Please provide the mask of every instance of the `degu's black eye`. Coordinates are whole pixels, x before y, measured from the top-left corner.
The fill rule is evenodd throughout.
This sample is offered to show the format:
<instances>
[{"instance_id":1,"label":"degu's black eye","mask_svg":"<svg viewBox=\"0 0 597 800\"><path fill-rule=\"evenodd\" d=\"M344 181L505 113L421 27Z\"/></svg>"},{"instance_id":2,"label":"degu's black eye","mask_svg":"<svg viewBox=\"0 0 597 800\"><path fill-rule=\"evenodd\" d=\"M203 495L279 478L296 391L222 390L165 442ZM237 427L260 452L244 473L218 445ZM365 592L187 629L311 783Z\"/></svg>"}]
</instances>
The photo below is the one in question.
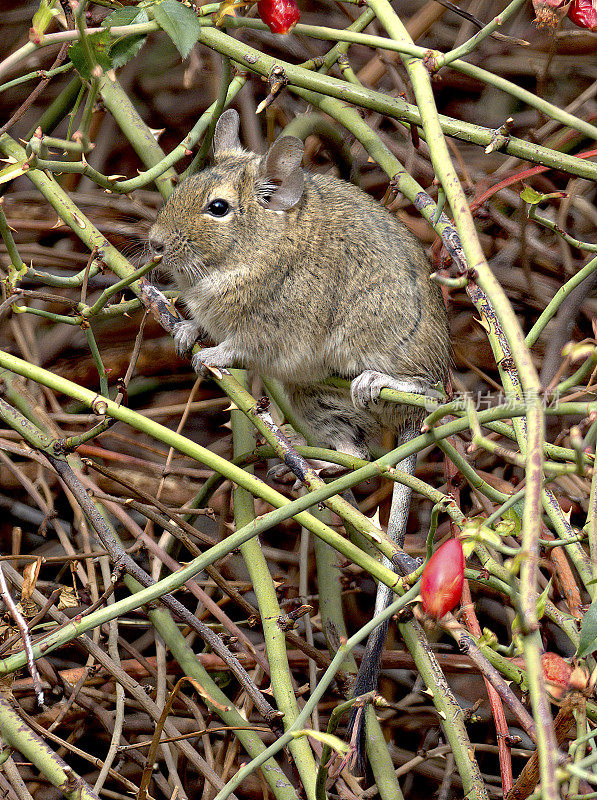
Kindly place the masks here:
<instances>
[{"instance_id":1,"label":"degu's black eye","mask_svg":"<svg viewBox=\"0 0 597 800\"><path fill-rule=\"evenodd\" d=\"M229 203L224 199L218 198L211 201L207 207L207 212L215 217L222 217L228 214L230 207Z\"/></svg>"}]
</instances>

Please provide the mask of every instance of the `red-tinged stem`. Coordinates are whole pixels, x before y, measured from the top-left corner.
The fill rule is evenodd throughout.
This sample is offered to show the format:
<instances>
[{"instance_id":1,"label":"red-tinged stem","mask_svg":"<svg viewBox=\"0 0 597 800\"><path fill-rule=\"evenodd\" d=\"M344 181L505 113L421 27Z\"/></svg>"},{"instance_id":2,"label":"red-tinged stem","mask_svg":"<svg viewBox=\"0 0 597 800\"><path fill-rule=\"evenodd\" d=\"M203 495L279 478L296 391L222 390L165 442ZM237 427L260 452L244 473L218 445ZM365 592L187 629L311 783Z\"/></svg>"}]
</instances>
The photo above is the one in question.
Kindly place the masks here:
<instances>
[{"instance_id":1,"label":"red-tinged stem","mask_svg":"<svg viewBox=\"0 0 597 800\"><path fill-rule=\"evenodd\" d=\"M519 172L506 178L492 186L475 198L474 198L469 207L472 213L497 192L513 184L529 178L535 175L551 170L553 167L545 166L536 166ZM577 158L585 159L597 155L597 149L592 149L576 155Z\"/></svg>"},{"instance_id":2,"label":"red-tinged stem","mask_svg":"<svg viewBox=\"0 0 597 800\"><path fill-rule=\"evenodd\" d=\"M529 736L533 742L537 743L540 732L533 718L511 689L498 670L490 663L474 641L472 637L450 612L444 616L439 622L444 630L453 637L462 652L470 656L484 678L488 679L493 687L518 720L521 726Z\"/></svg>"},{"instance_id":3,"label":"red-tinged stem","mask_svg":"<svg viewBox=\"0 0 597 800\"><path fill-rule=\"evenodd\" d=\"M512 787L513 783L511 752L507 742L509 731L501 699L498 693L486 677L484 677L486 687L495 723L503 794L505 798ZM476 637L481 636L481 630L472 601L469 583L465 578L462 596L463 616L466 626L470 633Z\"/></svg>"}]
</instances>

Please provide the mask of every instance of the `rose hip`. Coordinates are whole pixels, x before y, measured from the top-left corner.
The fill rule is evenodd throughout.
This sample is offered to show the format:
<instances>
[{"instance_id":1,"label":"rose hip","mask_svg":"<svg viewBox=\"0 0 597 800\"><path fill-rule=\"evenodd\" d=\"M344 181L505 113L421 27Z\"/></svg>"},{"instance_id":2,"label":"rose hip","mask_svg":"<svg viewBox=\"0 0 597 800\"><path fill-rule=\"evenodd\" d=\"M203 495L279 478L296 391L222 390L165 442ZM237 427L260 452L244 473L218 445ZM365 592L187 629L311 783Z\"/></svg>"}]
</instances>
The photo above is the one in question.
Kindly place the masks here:
<instances>
[{"instance_id":1,"label":"rose hip","mask_svg":"<svg viewBox=\"0 0 597 800\"><path fill-rule=\"evenodd\" d=\"M296 25L300 18L300 12L296 4L295 0L260 0L257 7L259 15L262 21L267 24L273 33L286 34Z\"/></svg>"},{"instance_id":2,"label":"rose hip","mask_svg":"<svg viewBox=\"0 0 597 800\"><path fill-rule=\"evenodd\" d=\"M548 690L551 696L556 700L560 699L568 690L573 669L569 663L556 653L546 652L541 657L541 663Z\"/></svg>"},{"instance_id":3,"label":"rose hip","mask_svg":"<svg viewBox=\"0 0 597 800\"><path fill-rule=\"evenodd\" d=\"M421 579L421 594L423 611L438 620L457 606L461 598L464 579L464 555L460 539L451 539L444 543L433 555L424 568Z\"/></svg>"},{"instance_id":4,"label":"rose hip","mask_svg":"<svg viewBox=\"0 0 597 800\"><path fill-rule=\"evenodd\" d=\"M571 21L579 27L587 29L591 31L597 31L597 5L591 0L572 0L568 10L568 16Z\"/></svg>"}]
</instances>

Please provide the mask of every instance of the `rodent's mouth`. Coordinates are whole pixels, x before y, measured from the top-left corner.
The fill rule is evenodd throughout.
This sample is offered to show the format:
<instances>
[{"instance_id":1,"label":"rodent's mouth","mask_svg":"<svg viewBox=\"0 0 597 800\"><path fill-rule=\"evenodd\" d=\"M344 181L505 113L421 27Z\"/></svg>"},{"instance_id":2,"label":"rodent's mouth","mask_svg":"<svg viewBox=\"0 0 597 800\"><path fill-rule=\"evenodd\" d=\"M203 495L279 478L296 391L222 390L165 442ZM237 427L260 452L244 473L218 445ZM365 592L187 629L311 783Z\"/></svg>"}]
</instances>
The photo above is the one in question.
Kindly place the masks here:
<instances>
[{"instance_id":1,"label":"rodent's mouth","mask_svg":"<svg viewBox=\"0 0 597 800\"><path fill-rule=\"evenodd\" d=\"M166 254L161 263L161 267L174 278L182 276L192 283L196 282L207 275L207 271L202 260L195 257L191 260L177 257L170 254Z\"/></svg>"}]
</instances>

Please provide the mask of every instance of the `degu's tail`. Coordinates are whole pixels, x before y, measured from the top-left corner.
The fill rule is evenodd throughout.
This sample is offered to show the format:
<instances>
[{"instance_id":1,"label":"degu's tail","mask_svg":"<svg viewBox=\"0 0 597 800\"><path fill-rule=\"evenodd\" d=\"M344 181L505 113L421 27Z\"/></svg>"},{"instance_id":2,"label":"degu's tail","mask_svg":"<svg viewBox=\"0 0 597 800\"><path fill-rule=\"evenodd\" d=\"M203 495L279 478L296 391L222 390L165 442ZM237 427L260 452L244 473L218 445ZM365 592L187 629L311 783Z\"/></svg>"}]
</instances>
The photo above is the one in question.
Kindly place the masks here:
<instances>
[{"instance_id":1,"label":"degu's tail","mask_svg":"<svg viewBox=\"0 0 597 800\"><path fill-rule=\"evenodd\" d=\"M357 697L377 689L378 685L382 653L389 625L388 619L374 629L369 636L353 690L353 696ZM388 530L388 535L399 547L403 548L406 532L412 489L401 483L394 483ZM347 737L355 744L356 750L351 759L354 774L362 774L365 766L365 710L361 705L352 710L347 730ZM406 554L402 554L392 562L384 556L384 565L400 574L407 574L418 566L416 561ZM373 615L377 615L387 608L393 597L393 592L384 584L379 583ZM416 468L416 454L412 454L396 465L396 469L413 476ZM402 445L419 434L414 426L403 431L399 438Z\"/></svg>"}]
</instances>

